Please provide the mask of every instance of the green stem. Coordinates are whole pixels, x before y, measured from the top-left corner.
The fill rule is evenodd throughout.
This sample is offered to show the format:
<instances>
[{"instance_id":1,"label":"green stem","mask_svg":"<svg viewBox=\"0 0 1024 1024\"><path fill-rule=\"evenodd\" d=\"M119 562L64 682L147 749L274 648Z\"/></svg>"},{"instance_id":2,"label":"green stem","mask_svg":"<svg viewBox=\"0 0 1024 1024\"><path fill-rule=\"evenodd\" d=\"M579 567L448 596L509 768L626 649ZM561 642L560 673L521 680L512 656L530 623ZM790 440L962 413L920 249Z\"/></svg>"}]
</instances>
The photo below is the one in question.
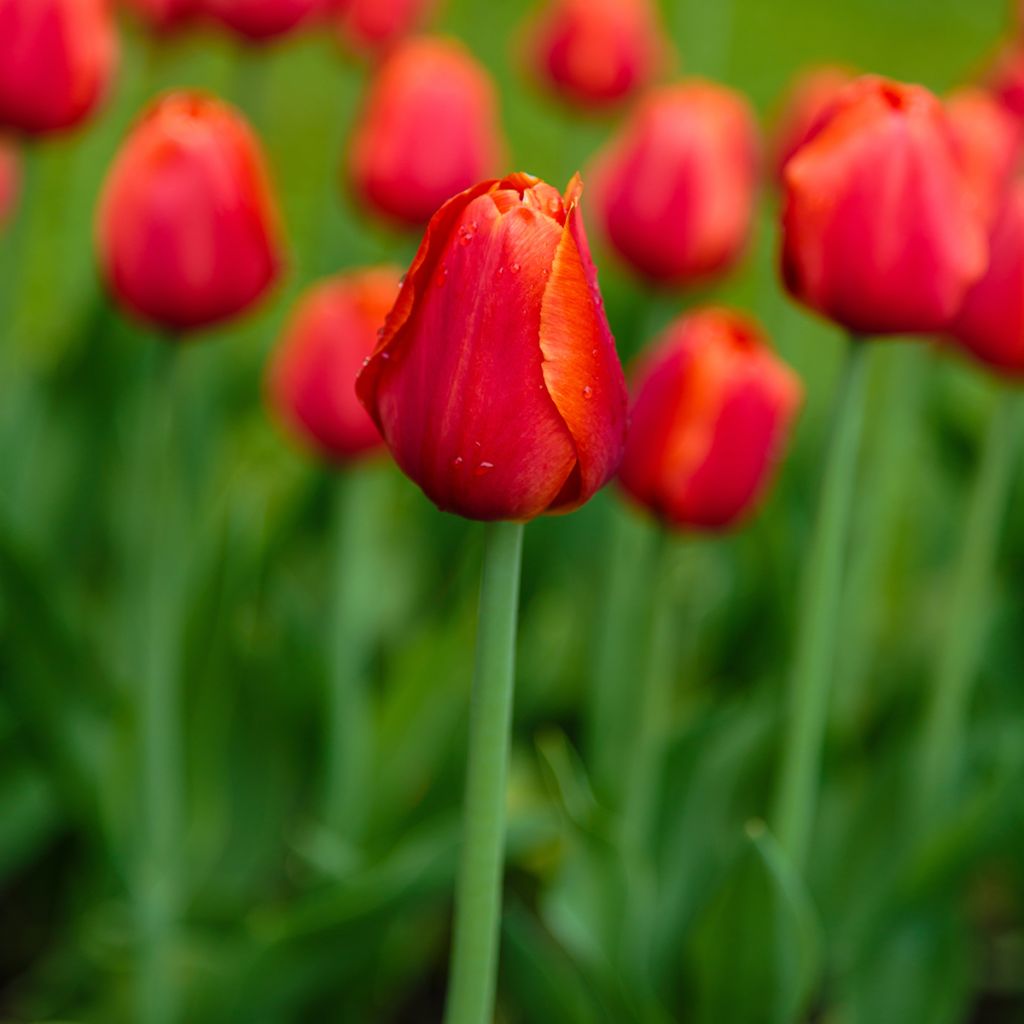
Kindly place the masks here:
<instances>
[{"instance_id":1,"label":"green stem","mask_svg":"<svg viewBox=\"0 0 1024 1024\"><path fill-rule=\"evenodd\" d=\"M374 467L357 466L341 474L335 482L332 530L333 561L332 610L330 625L325 804L325 820L336 833L357 844L363 836L370 795L373 719L366 675L371 636L367 608L372 592L375 566L373 536L379 505L375 491Z\"/></svg>"},{"instance_id":2,"label":"green stem","mask_svg":"<svg viewBox=\"0 0 1024 1024\"><path fill-rule=\"evenodd\" d=\"M1018 395L1008 388L1000 396L989 422L979 467L972 490L965 530L947 612L946 628L939 647L936 675L926 716L921 761L919 811L929 818L938 810L956 778L962 759L963 729L980 652L987 609L986 594L1012 479L1018 444Z\"/></svg>"},{"instance_id":3,"label":"green stem","mask_svg":"<svg viewBox=\"0 0 1024 1024\"><path fill-rule=\"evenodd\" d=\"M805 579L793 670L790 682L789 714L785 729L782 765L776 797L775 816L779 840L799 870L806 860L817 799L821 756L827 720L830 686L835 667L835 653L844 561L866 392L867 343L854 337L850 339L840 382Z\"/></svg>"},{"instance_id":4,"label":"green stem","mask_svg":"<svg viewBox=\"0 0 1024 1024\"><path fill-rule=\"evenodd\" d=\"M486 526L484 562L479 611L476 660L472 696L462 848L456 892L454 933L450 981L445 1016L445 1024L490 1024L493 1018L497 968L505 830L505 797L513 696L515 651L523 527L517 523L493 523Z\"/></svg>"}]
</instances>

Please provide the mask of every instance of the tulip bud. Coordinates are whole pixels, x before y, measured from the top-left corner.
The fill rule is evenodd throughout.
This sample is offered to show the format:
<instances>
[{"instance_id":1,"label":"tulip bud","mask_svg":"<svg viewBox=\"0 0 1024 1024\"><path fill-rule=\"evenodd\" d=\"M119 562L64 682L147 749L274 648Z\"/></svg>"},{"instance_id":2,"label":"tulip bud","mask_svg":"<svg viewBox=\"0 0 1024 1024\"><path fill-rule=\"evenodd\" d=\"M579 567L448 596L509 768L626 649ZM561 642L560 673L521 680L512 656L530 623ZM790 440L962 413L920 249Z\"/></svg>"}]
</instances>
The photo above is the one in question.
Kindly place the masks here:
<instances>
[{"instance_id":1,"label":"tulip bud","mask_svg":"<svg viewBox=\"0 0 1024 1024\"><path fill-rule=\"evenodd\" d=\"M375 352L357 380L357 391L399 465L440 508L477 520L527 520L545 513L567 511L586 502L615 472L622 454L626 421L626 387L604 310L578 207L582 184L575 177L563 199L554 188L529 175L515 174L499 181L485 181L450 200L433 216Z\"/></svg>"},{"instance_id":2,"label":"tulip bud","mask_svg":"<svg viewBox=\"0 0 1024 1024\"><path fill-rule=\"evenodd\" d=\"M802 387L796 375L771 351L759 326L745 316L723 309L706 309L677 319L641 362L635 378L630 429L619 479L624 489L657 517L677 526L699 529L723 529L740 521L764 493L786 441L790 425L802 399Z\"/></svg>"},{"instance_id":3,"label":"tulip bud","mask_svg":"<svg viewBox=\"0 0 1024 1024\"><path fill-rule=\"evenodd\" d=\"M97 229L100 262L110 290L122 303L147 320L175 331L204 327L237 314L255 302L278 276L280 262L278 220L258 142L239 113L216 98L190 93L173 93L157 100L128 135L107 176L100 202Z\"/></svg>"},{"instance_id":4,"label":"tulip bud","mask_svg":"<svg viewBox=\"0 0 1024 1024\"><path fill-rule=\"evenodd\" d=\"M680 284L724 270L738 260L750 232L757 182L757 130L752 110L738 93L710 82L692 81L649 93L618 136L598 158L595 174L597 214L613 247L642 275L659 282Z\"/></svg>"},{"instance_id":5,"label":"tulip bud","mask_svg":"<svg viewBox=\"0 0 1024 1024\"><path fill-rule=\"evenodd\" d=\"M323 0L203 0L204 10L230 30L252 42L264 42L285 34L300 26L323 8Z\"/></svg>"},{"instance_id":6,"label":"tulip bud","mask_svg":"<svg viewBox=\"0 0 1024 1024\"><path fill-rule=\"evenodd\" d=\"M981 276L987 261L987 238L982 214L957 161L949 124L941 104L926 89L866 75L843 90L828 118L788 162L784 171L783 272L788 290L801 302L859 334L929 333L946 329L970 285Z\"/></svg>"},{"instance_id":7,"label":"tulip bud","mask_svg":"<svg viewBox=\"0 0 1024 1024\"><path fill-rule=\"evenodd\" d=\"M1016 377L1024 376L1024 180L1018 178L1006 193L994 223L990 241L990 262L986 273L968 292L950 332L954 341L979 360L997 371Z\"/></svg>"},{"instance_id":8,"label":"tulip bud","mask_svg":"<svg viewBox=\"0 0 1024 1024\"><path fill-rule=\"evenodd\" d=\"M199 0L124 0L128 8L152 30L161 33L174 30L195 19L200 13Z\"/></svg>"},{"instance_id":9,"label":"tulip bud","mask_svg":"<svg viewBox=\"0 0 1024 1024\"><path fill-rule=\"evenodd\" d=\"M71 128L92 112L105 94L117 62L117 39L108 0L0 0L0 126L35 135Z\"/></svg>"},{"instance_id":10,"label":"tulip bud","mask_svg":"<svg viewBox=\"0 0 1024 1024\"><path fill-rule=\"evenodd\" d=\"M433 0L341 0L337 8L336 22L339 38L353 49L381 51L412 31L417 25L423 21L434 4Z\"/></svg>"},{"instance_id":11,"label":"tulip bud","mask_svg":"<svg viewBox=\"0 0 1024 1024\"><path fill-rule=\"evenodd\" d=\"M841 67L825 66L807 70L796 78L784 99L773 133L771 164L775 179L780 182L784 165L802 144L806 142L841 91L853 79L851 73Z\"/></svg>"},{"instance_id":12,"label":"tulip bud","mask_svg":"<svg viewBox=\"0 0 1024 1024\"><path fill-rule=\"evenodd\" d=\"M3 229L14 214L20 189L21 172L18 152L12 140L0 137L0 229Z\"/></svg>"},{"instance_id":13,"label":"tulip bud","mask_svg":"<svg viewBox=\"0 0 1024 1024\"><path fill-rule=\"evenodd\" d=\"M434 38L421 38L405 42L386 59L376 75L353 140L350 158L352 181L357 193L380 212L412 225L425 224L443 202L493 171L498 163L500 150L494 89L486 71L458 42Z\"/></svg>"},{"instance_id":14,"label":"tulip bud","mask_svg":"<svg viewBox=\"0 0 1024 1024\"><path fill-rule=\"evenodd\" d=\"M648 0L553 0L535 28L532 47L538 72L554 89L574 101L587 105L603 105L620 100L651 80L663 56L661 38L653 4Z\"/></svg>"},{"instance_id":15,"label":"tulip bud","mask_svg":"<svg viewBox=\"0 0 1024 1024\"><path fill-rule=\"evenodd\" d=\"M269 398L274 409L291 430L329 461L345 462L383 445L379 432L355 394L355 380L363 363L373 351L389 310L398 294L400 271L390 267L341 275L312 287L299 302L271 365L269 377Z\"/></svg>"}]
</instances>

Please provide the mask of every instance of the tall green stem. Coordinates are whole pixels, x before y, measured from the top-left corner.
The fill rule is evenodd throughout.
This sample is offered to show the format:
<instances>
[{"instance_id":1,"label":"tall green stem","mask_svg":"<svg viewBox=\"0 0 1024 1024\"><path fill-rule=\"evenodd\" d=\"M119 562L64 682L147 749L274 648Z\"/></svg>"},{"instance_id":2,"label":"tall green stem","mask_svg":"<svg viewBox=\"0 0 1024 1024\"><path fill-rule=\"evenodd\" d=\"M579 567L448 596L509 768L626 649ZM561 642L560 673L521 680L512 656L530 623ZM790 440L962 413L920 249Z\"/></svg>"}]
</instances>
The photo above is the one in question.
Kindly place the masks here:
<instances>
[{"instance_id":1,"label":"tall green stem","mask_svg":"<svg viewBox=\"0 0 1024 1024\"><path fill-rule=\"evenodd\" d=\"M1008 389L1002 393L989 421L980 463L971 494L965 530L948 606L946 626L939 648L936 674L925 722L920 777L920 813L928 818L937 811L954 781L961 762L962 732L977 666L987 608L986 593L1009 492L1018 445L1018 394Z\"/></svg>"},{"instance_id":2,"label":"tall green stem","mask_svg":"<svg viewBox=\"0 0 1024 1024\"><path fill-rule=\"evenodd\" d=\"M523 524L493 523L486 526L484 559L470 723L463 838L456 895L452 961L445 1024L492 1024L497 970L505 830L505 796L510 737Z\"/></svg>"},{"instance_id":3,"label":"tall green stem","mask_svg":"<svg viewBox=\"0 0 1024 1024\"><path fill-rule=\"evenodd\" d=\"M850 513L864 409L868 345L856 338L850 338L841 378L804 583L803 600L790 687L789 713L785 729L782 766L776 797L775 815L778 838L798 868L804 866L817 800L820 766L834 663L845 550L849 533Z\"/></svg>"}]
</instances>

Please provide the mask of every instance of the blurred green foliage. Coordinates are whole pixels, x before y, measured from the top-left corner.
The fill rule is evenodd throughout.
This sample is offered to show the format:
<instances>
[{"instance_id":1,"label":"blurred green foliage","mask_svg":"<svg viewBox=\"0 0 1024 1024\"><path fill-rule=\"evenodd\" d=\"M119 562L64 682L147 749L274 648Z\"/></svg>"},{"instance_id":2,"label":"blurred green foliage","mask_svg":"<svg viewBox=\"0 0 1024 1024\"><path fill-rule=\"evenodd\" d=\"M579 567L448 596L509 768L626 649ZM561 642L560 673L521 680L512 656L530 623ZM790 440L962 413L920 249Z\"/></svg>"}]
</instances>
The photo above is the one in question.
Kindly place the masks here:
<instances>
[{"instance_id":1,"label":"blurred green foliage","mask_svg":"<svg viewBox=\"0 0 1024 1024\"><path fill-rule=\"evenodd\" d=\"M145 97L164 85L202 85L235 99L264 135L292 244L289 278L259 314L179 352L171 383L188 537L169 557L187 568L180 655L186 685L187 821L182 840L188 900L174 959L189 1022L434 1021L441 1013L457 838L480 542L478 527L437 513L387 465L368 469L378 505L366 591L371 635L375 758L365 843L346 846L318 821L335 479L283 440L261 403L262 365L289 306L302 285L334 269L410 257L415 241L367 219L339 184L338 166L367 71L313 36L252 54L205 34L155 50L128 27L123 71L108 110L86 132L29 151L23 211L0 245L0 900L0 1017L14 1021L133 1021L133 852L138 841L132 665L143 637L132 588L154 539L144 526L156 337L114 312L97 288L90 235L95 197L114 148ZM774 197L766 194L750 258L737 276L699 296L647 295L600 246L597 255L614 330L627 357L676 311L706 297L754 310L807 383L807 408L777 488L750 527L726 538L688 538L670 551L675 630L665 772L657 794L652 859L664 889L634 929L635 879L623 880L595 761L613 775L624 751L587 749L601 594L614 545L636 543L646 529L608 492L574 516L535 522L527 531L500 1000L503 1022L784 1021L806 1015L854 1024L1024 1020L1024 646L1024 522L1015 492L994 580L980 681L967 723L968 769L939 829L914 829L910 801L919 727L944 613L978 442L996 393L992 380L945 355L888 343L873 351L869 434L861 468L840 661L809 880L796 878L760 820L768 808L799 577L839 347L836 332L789 306L775 278ZM1006 27L1002 0L675 0L663 9L685 69L736 85L766 114L793 73L809 63L837 61L946 90L972 75ZM464 38L499 78L512 165L561 183L588 159L615 121L564 111L526 78L517 48L525 6L517 0L447 0L440 27ZM626 714L639 669L634 661L621 675Z\"/></svg>"}]
</instances>

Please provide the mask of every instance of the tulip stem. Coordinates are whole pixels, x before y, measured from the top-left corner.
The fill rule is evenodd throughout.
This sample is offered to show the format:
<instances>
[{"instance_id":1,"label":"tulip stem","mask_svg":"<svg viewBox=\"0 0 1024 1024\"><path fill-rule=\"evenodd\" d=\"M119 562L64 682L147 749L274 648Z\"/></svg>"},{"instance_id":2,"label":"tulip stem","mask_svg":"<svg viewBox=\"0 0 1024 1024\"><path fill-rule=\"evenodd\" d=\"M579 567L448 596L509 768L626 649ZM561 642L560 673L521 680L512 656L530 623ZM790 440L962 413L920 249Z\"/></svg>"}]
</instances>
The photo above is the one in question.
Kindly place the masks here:
<instances>
[{"instance_id":1,"label":"tulip stem","mask_svg":"<svg viewBox=\"0 0 1024 1024\"><path fill-rule=\"evenodd\" d=\"M817 800L821 755L825 736L831 680L833 675L845 552L849 534L850 514L866 395L867 345L862 339L850 337L833 414L833 420L813 533L803 584L803 596L789 696L789 707L775 807L778 839L799 871L806 862Z\"/></svg>"},{"instance_id":2,"label":"tulip stem","mask_svg":"<svg viewBox=\"0 0 1024 1024\"><path fill-rule=\"evenodd\" d=\"M456 892L453 946L445 1024L492 1024L495 1000L505 832L505 794L510 738L523 525L516 523L491 523L486 526L484 559L478 623L476 660L470 713L468 757L462 846Z\"/></svg>"},{"instance_id":3,"label":"tulip stem","mask_svg":"<svg viewBox=\"0 0 1024 1024\"><path fill-rule=\"evenodd\" d=\"M986 593L1013 475L1013 466L1018 449L1018 395L1007 387L1000 396L989 422L980 461L969 501L966 525L947 610L946 628L938 651L936 673L925 718L920 777L919 813L930 822L955 782L962 758L963 729L980 652L987 609Z\"/></svg>"}]
</instances>

